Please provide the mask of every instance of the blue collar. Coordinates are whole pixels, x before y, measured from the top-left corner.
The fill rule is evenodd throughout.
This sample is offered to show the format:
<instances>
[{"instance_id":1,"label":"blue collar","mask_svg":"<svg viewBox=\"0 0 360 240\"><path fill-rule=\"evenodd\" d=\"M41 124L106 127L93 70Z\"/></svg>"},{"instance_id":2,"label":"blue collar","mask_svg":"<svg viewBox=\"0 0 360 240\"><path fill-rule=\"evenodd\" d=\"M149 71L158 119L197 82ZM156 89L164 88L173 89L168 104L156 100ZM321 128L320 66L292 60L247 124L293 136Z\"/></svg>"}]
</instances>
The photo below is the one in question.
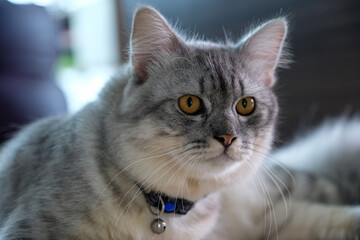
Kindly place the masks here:
<instances>
[{"instance_id":1,"label":"blue collar","mask_svg":"<svg viewBox=\"0 0 360 240\"><path fill-rule=\"evenodd\" d=\"M191 201L185 199L173 198L168 196L163 193L159 192L151 191L148 193L145 192L143 187L140 187L145 197L146 201L149 205L161 210L163 206L162 205L162 201L164 204L164 212L167 213L174 213L184 215L192 208L195 203Z\"/></svg>"}]
</instances>

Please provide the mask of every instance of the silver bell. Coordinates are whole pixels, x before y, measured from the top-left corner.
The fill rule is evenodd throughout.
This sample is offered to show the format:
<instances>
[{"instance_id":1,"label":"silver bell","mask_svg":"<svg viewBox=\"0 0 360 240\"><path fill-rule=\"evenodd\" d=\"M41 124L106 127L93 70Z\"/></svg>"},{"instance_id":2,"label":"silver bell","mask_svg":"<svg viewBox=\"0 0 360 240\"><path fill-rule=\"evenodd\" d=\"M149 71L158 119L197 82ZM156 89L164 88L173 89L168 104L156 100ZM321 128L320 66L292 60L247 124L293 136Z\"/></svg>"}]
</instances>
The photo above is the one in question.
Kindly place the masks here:
<instances>
[{"instance_id":1,"label":"silver bell","mask_svg":"<svg viewBox=\"0 0 360 240\"><path fill-rule=\"evenodd\" d=\"M156 218L156 219L152 221L151 226L152 231L157 234L159 234L163 233L166 229L166 222L163 220L159 218Z\"/></svg>"}]
</instances>

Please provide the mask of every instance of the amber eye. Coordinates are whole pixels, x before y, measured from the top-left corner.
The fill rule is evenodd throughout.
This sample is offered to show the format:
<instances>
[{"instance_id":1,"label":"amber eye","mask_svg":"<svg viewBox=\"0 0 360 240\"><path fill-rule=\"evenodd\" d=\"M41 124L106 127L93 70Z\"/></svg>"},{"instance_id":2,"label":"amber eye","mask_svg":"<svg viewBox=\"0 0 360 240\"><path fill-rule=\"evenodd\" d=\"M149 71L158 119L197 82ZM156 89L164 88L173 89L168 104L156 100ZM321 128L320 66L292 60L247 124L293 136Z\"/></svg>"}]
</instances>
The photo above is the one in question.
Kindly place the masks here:
<instances>
[{"instance_id":1,"label":"amber eye","mask_svg":"<svg viewBox=\"0 0 360 240\"><path fill-rule=\"evenodd\" d=\"M185 113L190 115L194 114L199 110L201 106L201 102L199 98L193 95L185 95L181 97L180 97L178 101L179 106L181 110Z\"/></svg>"},{"instance_id":2,"label":"amber eye","mask_svg":"<svg viewBox=\"0 0 360 240\"><path fill-rule=\"evenodd\" d=\"M249 115L254 111L255 107L255 99L252 97L244 97L246 98L241 98L238 102L236 106L236 111L237 109L238 114L245 116Z\"/></svg>"}]
</instances>

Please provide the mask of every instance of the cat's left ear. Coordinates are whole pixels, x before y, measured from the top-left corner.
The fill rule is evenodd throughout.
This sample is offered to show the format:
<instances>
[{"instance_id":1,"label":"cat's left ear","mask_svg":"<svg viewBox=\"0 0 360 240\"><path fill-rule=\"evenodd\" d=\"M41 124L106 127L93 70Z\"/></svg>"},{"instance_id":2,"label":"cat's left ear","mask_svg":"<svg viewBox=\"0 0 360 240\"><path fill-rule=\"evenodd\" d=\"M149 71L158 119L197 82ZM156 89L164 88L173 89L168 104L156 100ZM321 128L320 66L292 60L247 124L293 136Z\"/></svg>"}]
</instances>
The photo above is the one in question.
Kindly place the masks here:
<instances>
[{"instance_id":1,"label":"cat's left ear","mask_svg":"<svg viewBox=\"0 0 360 240\"><path fill-rule=\"evenodd\" d=\"M275 71L277 67L282 67L287 63L284 45L288 29L288 25L285 18L279 18L267 22L254 30L243 40L240 49L243 55L243 64L246 70L252 78L264 81L268 86L272 86L275 81Z\"/></svg>"},{"instance_id":2,"label":"cat's left ear","mask_svg":"<svg viewBox=\"0 0 360 240\"><path fill-rule=\"evenodd\" d=\"M147 79L150 72L149 67L151 64L158 63L161 61L160 57L170 55L178 50L183 46L182 41L178 35L173 30L163 16L153 8L146 6L139 8L136 12L134 18L131 39L131 48L130 52L131 62L136 76L140 82L143 82Z\"/></svg>"}]
</instances>

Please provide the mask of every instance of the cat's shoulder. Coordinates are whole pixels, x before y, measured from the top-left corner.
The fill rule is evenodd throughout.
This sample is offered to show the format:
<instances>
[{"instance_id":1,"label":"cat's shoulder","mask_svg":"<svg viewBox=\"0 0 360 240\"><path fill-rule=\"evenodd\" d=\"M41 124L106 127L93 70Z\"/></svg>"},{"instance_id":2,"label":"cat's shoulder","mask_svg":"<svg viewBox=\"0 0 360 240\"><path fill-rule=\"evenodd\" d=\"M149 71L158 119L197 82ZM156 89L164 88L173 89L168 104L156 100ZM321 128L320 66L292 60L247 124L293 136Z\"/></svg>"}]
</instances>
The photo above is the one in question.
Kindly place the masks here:
<instances>
[{"instance_id":1,"label":"cat's shoulder","mask_svg":"<svg viewBox=\"0 0 360 240\"><path fill-rule=\"evenodd\" d=\"M49 132L53 131L55 126L60 124L65 121L66 117L55 117L51 118L47 118L36 121L30 124L25 126L21 129L9 140L3 144L0 148L0 167L3 162L7 159L11 159L12 154L13 155L21 149L24 149L26 145L28 147L33 146L35 141L40 141L41 136L48 135Z\"/></svg>"},{"instance_id":2,"label":"cat's shoulder","mask_svg":"<svg viewBox=\"0 0 360 240\"><path fill-rule=\"evenodd\" d=\"M119 103L119 101L121 101L123 91L128 82L130 82L134 77L132 73L132 67L128 64L123 64L116 72L105 85L103 89L100 92L98 98L103 105L110 105L114 103Z\"/></svg>"}]
</instances>

